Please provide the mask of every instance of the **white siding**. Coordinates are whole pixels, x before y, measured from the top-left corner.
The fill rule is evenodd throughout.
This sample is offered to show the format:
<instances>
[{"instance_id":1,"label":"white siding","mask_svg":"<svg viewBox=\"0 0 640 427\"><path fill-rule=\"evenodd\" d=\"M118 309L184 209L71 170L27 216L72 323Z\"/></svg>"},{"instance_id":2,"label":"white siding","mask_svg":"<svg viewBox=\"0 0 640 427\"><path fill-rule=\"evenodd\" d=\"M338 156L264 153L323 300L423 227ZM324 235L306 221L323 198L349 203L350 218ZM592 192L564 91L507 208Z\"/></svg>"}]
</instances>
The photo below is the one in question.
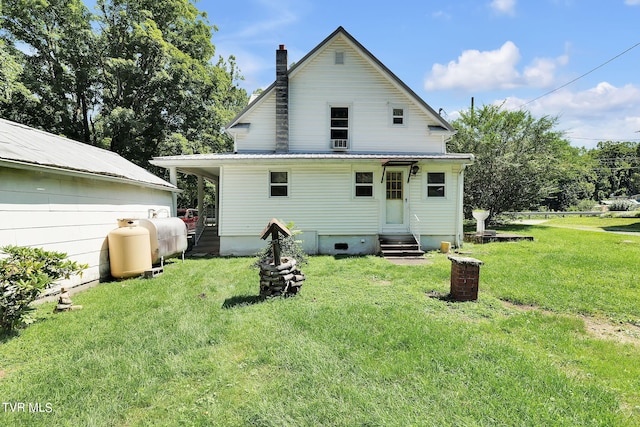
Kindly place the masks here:
<instances>
[{"instance_id":1,"label":"white siding","mask_svg":"<svg viewBox=\"0 0 640 427\"><path fill-rule=\"evenodd\" d=\"M329 113L331 105L350 106L350 152L391 152L440 153L444 151L442 135L429 132L428 126L437 124L416 101L407 96L357 50L352 47L345 37L339 36L321 49L317 54L292 74L289 84L289 124L290 134L289 151L294 152L316 152L329 151ZM259 150L273 151L275 147L275 100L272 92L253 110L241 120L252 124L247 135L238 135L238 151L243 152ZM405 109L405 126L391 126L391 109L394 105ZM341 65L334 64L334 55L336 50L345 52L345 63Z\"/></svg>"},{"instance_id":2,"label":"white siding","mask_svg":"<svg viewBox=\"0 0 640 427\"><path fill-rule=\"evenodd\" d=\"M151 189L132 185L111 183L103 180L94 180L56 174L6 168L0 168L0 246L11 245L38 247L67 253L72 260L90 265L83 275L72 280L72 284L85 283L109 276L107 234L117 228L117 218L147 218L149 209L170 211L172 203L171 192Z\"/></svg>"},{"instance_id":3,"label":"white siding","mask_svg":"<svg viewBox=\"0 0 640 427\"><path fill-rule=\"evenodd\" d=\"M275 97L273 92L267 95L263 102L259 105L244 118L242 122L250 123L250 128L248 134L239 133L236 140L238 151L250 152L255 151L269 152L275 150Z\"/></svg>"},{"instance_id":4,"label":"white siding","mask_svg":"<svg viewBox=\"0 0 640 427\"><path fill-rule=\"evenodd\" d=\"M224 167L221 189L222 200L219 232L223 242L230 238L244 238L243 243L234 248L234 253L249 253L260 245L259 236L270 219L275 217L285 222L293 221L297 228L319 237L328 236L373 236L385 230L385 208L386 204L385 183L380 181L384 171L379 162L326 162L299 162L295 164L273 162L269 164L241 164ZM425 162L420 164L420 172L405 185L408 199L405 226L409 229L411 216L420 219L411 223L414 227L411 231L423 236L446 236L450 238L457 235L462 213L459 207L459 166L438 162ZM289 173L289 197L269 197L269 171L285 171ZM354 171L373 172L374 197L357 199L354 194ZM445 172L446 197L441 198L427 197L427 176L428 172ZM243 252L242 246L253 249ZM409 171L406 167L405 180Z\"/></svg>"},{"instance_id":5,"label":"white siding","mask_svg":"<svg viewBox=\"0 0 640 427\"><path fill-rule=\"evenodd\" d=\"M419 222L415 222L417 235L456 235L457 228L462 214L458 206L459 199L458 184L460 166L455 166L432 163L427 163L421 166L419 175L412 178L412 183L410 191L410 204L411 214L418 216ZM441 198L435 197L427 197L427 176L428 172L445 172L445 197Z\"/></svg>"},{"instance_id":6,"label":"white siding","mask_svg":"<svg viewBox=\"0 0 640 427\"><path fill-rule=\"evenodd\" d=\"M415 152L436 153L442 151L442 140L440 136L429 135L428 125L433 124L416 104L395 87L357 51L351 48L344 38L339 38L324 49L290 80L290 150L294 152L325 151L329 149L329 117L330 105L346 105L350 107L350 149L354 152ZM407 125L400 127L391 125L391 105L404 106ZM337 49L345 52L345 64L341 65L334 64L334 54Z\"/></svg>"},{"instance_id":7,"label":"white siding","mask_svg":"<svg viewBox=\"0 0 640 427\"><path fill-rule=\"evenodd\" d=\"M225 166L222 187L223 200L221 208L220 236L258 236L271 218L277 218L286 222L293 221L298 229L317 232L318 235L329 234L335 235L368 234L377 234L380 222L379 207L381 202L379 197L367 198L355 198L353 194L353 169L351 163L309 163L284 165L275 163L271 165L243 165ZM269 171L289 171L289 197L269 197ZM380 164L358 165L357 170L375 170Z\"/></svg>"}]
</instances>

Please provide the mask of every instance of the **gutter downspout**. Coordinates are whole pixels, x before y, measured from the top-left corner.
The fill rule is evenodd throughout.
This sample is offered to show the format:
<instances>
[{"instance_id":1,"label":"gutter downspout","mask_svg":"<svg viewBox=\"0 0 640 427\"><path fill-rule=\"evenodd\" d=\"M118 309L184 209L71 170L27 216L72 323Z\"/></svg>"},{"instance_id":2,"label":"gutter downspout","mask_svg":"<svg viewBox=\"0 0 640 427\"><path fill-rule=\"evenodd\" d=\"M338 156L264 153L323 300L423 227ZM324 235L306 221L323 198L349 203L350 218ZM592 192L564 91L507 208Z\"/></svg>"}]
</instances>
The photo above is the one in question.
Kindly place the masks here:
<instances>
[{"instance_id":1,"label":"gutter downspout","mask_svg":"<svg viewBox=\"0 0 640 427\"><path fill-rule=\"evenodd\" d=\"M464 188L464 172L467 166L471 166L472 162L468 164L463 164L459 172L458 179L458 202L456 208L456 240L454 244L457 248L461 247L464 239L463 222L464 221L463 214Z\"/></svg>"}]
</instances>

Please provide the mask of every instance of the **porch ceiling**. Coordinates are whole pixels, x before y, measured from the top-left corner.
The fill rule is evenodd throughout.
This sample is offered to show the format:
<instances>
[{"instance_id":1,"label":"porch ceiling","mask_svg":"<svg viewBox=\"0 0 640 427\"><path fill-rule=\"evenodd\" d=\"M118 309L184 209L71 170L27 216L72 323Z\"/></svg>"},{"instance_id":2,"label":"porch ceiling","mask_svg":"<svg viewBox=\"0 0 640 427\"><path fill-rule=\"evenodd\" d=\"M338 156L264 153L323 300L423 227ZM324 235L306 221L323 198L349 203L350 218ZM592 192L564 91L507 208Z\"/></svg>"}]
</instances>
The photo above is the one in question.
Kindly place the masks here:
<instances>
[{"instance_id":1,"label":"porch ceiling","mask_svg":"<svg viewBox=\"0 0 640 427\"><path fill-rule=\"evenodd\" d=\"M214 180L219 177L220 173L220 166L180 166L176 168L178 172L191 175L201 176L206 179Z\"/></svg>"}]
</instances>

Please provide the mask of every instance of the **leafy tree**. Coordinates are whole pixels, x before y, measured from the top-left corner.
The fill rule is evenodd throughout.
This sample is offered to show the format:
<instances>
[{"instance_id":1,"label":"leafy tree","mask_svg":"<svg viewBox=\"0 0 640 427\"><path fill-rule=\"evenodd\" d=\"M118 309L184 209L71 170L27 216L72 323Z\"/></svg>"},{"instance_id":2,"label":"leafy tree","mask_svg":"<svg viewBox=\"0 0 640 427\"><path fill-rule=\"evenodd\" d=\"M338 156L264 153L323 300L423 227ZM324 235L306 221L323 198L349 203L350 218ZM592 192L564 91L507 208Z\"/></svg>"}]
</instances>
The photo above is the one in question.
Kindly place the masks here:
<instances>
[{"instance_id":1,"label":"leafy tree","mask_svg":"<svg viewBox=\"0 0 640 427\"><path fill-rule=\"evenodd\" d=\"M0 110L2 116L80 141L91 142L89 115L95 103L95 51L95 37L91 27L91 15L81 0L3 0L3 13L0 20L3 36L15 52L15 45L20 44L21 85L25 88L9 105L3 105ZM36 97L28 97L29 92Z\"/></svg>"},{"instance_id":2,"label":"leafy tree","mask_svg":"<svg viewBox=\"0 0 640 427\"><path fill-rule=\"evenodd\" d=\"M536 120L528 111L505 111L500 106L486 105L479 110L463 112L460 118L452 123L458 132L447 145L450 152L470 152L476 156L475 163L465 171L465 215L471 218L471 210L479 208L488 209L493 217L501 212L524 210L538 207L543 200L551 195L557 186L557 175L553 170L559 166L558 154L567 150L568 142L562 139L562 134L554 129L557 122L557 118L543 117Z\"/></svg>"},{"instance_id":3,"label":"leafy tree","mask_svg":"<svg viewBox=\"0 0 640 427\"><path fill-rule=\"evenodd\" d=\"M148 161L153 155L186 154L227 150L232 142L221 131L222 126L246 100L246 92L236 87L237 71L232 57L228 63L221 59L214 65L212 61L216 49L211 42L211 33L216 30L189 0L99 0L103 57L101 82L103 87L102 102L98 119L103 140L112 150L149 169Z\"/></svg>"},{"instance_id":4,"label":"leafy tree","mask_svg":"<svg viewBox=\"0 0 640 427\"><path fill-rule=\"evenodd\" d=\"M214 59L215 48L210 39L215 29L190 0L97 0L97 14L91 14L81 0L3 0L0 24L0 57L3 65L0 74L0 116L71 138L112 149L132 161L156 173L147 161L153 156L230 150L233 141L220 130L247 101L247 93L236 85L241 78L233 57Z\"/></svg>"},{"instance_id":5,"label":"leafy tree","mask_svg":"<svg viewBox=\"0 0 640 427\"><path fill-rule=\"evenodd\" d=\"M595 163L592 157L588 154L584 148L578 148L567 145L558 150L556 157L556 166L550 172L550 177L555 185L547 198L542 204L549 210L562 211L570 210L587 201L592 201L594 205L596 199L594 195L597 176L595 170Z\"/></svg>"},{"instance_id":6,"label":"leafy tree","mask_svg":"<svg viewBox=\"0 0 640 427\"><path fill-rule=\"evenodd\" d=\"M640 193L640 156L638 155L640 150L640 144L632 142L620 142L602 141L598 143L597 148L590 151L589 153L596 163L596 174L597 172L595 195L596 199L605 199L612 196L633 195Z\"/></svg>"}]
</instances>

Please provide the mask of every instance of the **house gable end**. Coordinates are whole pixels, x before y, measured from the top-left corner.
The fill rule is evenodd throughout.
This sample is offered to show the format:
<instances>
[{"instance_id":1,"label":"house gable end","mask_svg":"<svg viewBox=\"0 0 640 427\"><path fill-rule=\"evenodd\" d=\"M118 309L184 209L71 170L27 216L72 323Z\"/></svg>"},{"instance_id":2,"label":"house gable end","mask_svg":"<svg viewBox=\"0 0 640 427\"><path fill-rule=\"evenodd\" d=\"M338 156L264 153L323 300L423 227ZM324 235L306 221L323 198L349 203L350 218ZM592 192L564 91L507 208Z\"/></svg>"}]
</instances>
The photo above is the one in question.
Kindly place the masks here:
<instances>
[{"instance_id":1,"label":"house gable end","mask_svg":"<svg viewBox=\"0 0 640 427\"><path fill-rule=\"evenodd\" d=\"M344 151L369 153L374 152L394 152L445 153L445 141L456 131L440 116L344 29L340 27L288 70L289 86L289 111L290 143L287 151L295 153ZM275 84L273 84L231 121L226 131L234 137L236 152L274 152L276 128L275 109ZM332 115L342 115L342 121L332 119ZM335 130L334 125L343 127Z\"/></svg>"}]
</instances>

